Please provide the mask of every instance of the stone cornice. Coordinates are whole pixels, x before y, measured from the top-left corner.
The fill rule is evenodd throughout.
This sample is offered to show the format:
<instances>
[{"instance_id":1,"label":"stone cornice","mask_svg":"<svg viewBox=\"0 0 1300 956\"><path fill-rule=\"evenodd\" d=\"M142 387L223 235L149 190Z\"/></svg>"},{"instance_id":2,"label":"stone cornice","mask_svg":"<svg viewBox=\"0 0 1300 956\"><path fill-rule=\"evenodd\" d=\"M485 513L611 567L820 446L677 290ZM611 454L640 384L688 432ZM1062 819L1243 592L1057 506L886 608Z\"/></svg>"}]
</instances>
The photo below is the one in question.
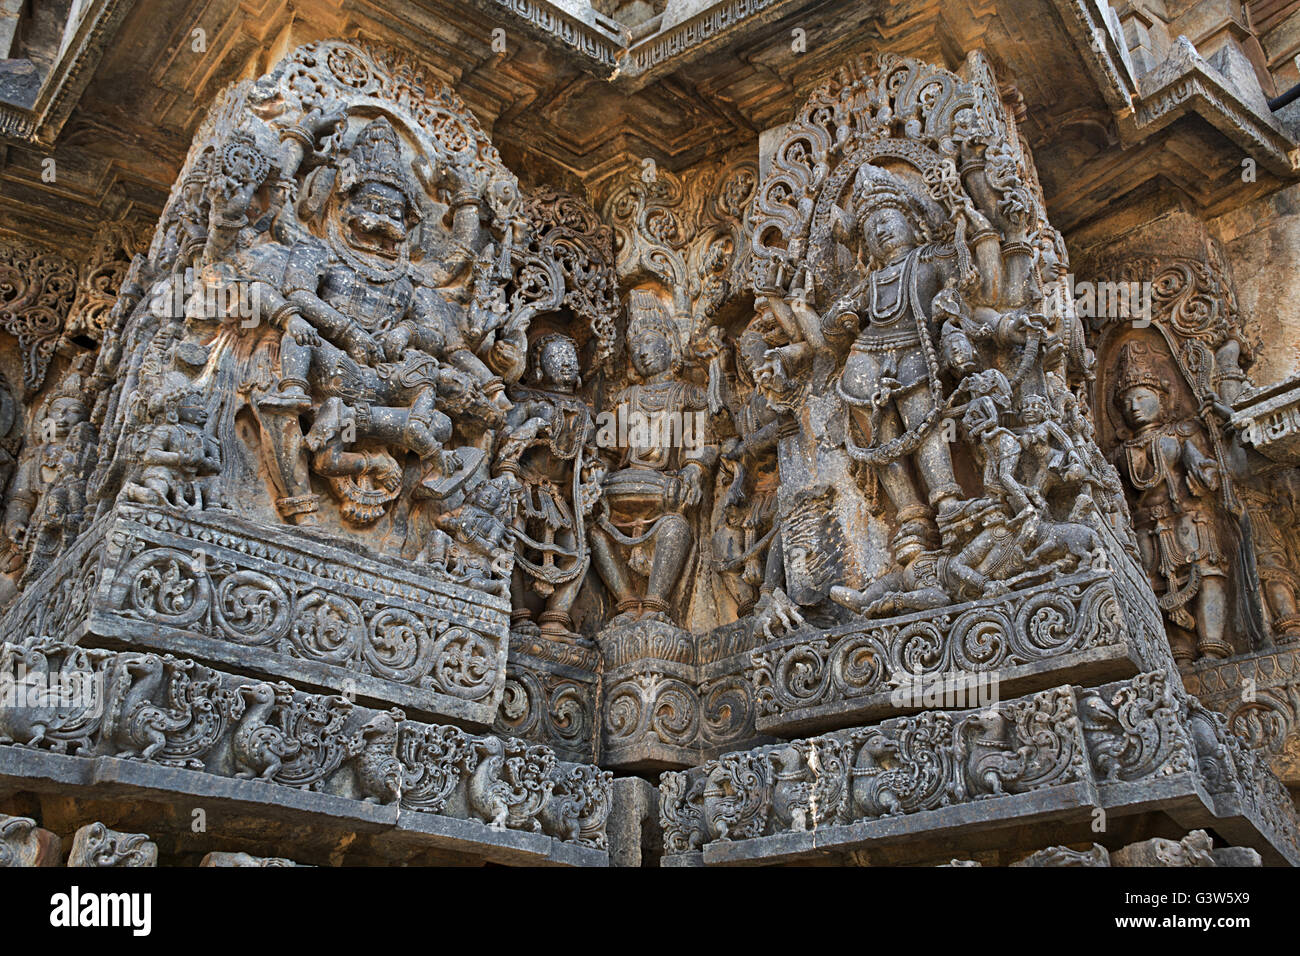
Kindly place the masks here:
<instances>
[{"instance_id":1,"label":"stone cornice","mask_svg":"<svg viewBox=\"0 0 1300 956\"><path fill-rule=\"evenodd\" d=\"M1283 177L1293 177L1300 168L1300 152L1271 114L1263 114L1242 99L1198 53L1187 38L1181 36L1173 46L1168 59L1135 82L1123 46L1094 3L1083 0L1053 0L1102 97L1113 113L1122 145L1132 148L1187 114L1196 115L1220 131L1268 170Z\"/></svg>"},{"instance_id":2,"label":"stone cornice","mask_svg":"<svg viewBox=\"0 0 1300 956\"><path fill-rule=\"evenodd\" d=\"M507 15L512 21L524 20L528 31L559 50L580 55L588 72L633 90L733 39L737 32L767 23L804 4L803 0L722 0L675 24L630 43L627 32L596 14L596 20L588 20L548 0L471 0L477 6L491 13Z\"/></svg>"},{"instance_id":3,"label":"stone cornice","mask_svg":"<svg viewBox=\"0 0 1300 956\"><path fill-rule=\"evenodd\" d=\"M86 87L103 55L105 47L136 0L94 0L81 18L73 36L42 86L33 105L29 109L0 102L0 137L20 140L47 146L52 145Z\"/></svg>"},{"instance_id":4,"label":"stone cornice","mask_svg":"<svg viewBox=\"0 0 1300 956\"><path fill-rule=\"evenodd\" d=\"M631 88L640 87L661 73L677 68L731 38L739 30L769 22L804 4L799 0L722 0L686 20L646 37L626 49L620 57L620 74Z\"/></svg>"}]
</instances>

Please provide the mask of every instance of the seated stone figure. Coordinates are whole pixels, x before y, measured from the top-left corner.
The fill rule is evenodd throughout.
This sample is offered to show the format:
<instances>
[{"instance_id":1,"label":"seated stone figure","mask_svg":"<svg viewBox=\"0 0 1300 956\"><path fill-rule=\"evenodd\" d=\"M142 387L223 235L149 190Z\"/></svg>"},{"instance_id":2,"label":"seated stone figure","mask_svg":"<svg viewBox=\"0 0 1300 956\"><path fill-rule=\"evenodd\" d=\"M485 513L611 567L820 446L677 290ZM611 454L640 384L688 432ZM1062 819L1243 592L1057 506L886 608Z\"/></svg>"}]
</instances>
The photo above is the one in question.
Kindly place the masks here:
<instances>
[{"instance_id":1,"label":"seated stone figure","mask_svg":"<svg viewBox=\"0 0 1300 956\"><path fill-rule=\"evenodd\" d=\"M215 440L206 432L207 412L202 395L184 386L178 386L148 398L147 405L152 424L137 434L137 462L134 475L129 478L122 491L122 499L138 504L200 509L217 505L206 492L206 478L217 473L220 467L220 459Z\"/></svg>"},{"instance_id":2,"label":"seated stone figure","mask_svg":"<svg viewBox=\"0 0 1300 956\"><path fill-rule=\"evenodd\" d=\"M682 575L696 535L691 522L704 496L704 481L716 459L716 449L702 440L694 450L667 435L671 422L706 411L708 404L702 388L679 378L680 346L669 315L651 291L638 290L633 294L627 339L631 364L640 382L622 391L615 403L617 414L630 422L628 443L604 481L602 511L590 533L595 566L614 597L618 611L611 624L617 626L644 619L673 623L670 597Z\"/></svg>"}]
</instances>

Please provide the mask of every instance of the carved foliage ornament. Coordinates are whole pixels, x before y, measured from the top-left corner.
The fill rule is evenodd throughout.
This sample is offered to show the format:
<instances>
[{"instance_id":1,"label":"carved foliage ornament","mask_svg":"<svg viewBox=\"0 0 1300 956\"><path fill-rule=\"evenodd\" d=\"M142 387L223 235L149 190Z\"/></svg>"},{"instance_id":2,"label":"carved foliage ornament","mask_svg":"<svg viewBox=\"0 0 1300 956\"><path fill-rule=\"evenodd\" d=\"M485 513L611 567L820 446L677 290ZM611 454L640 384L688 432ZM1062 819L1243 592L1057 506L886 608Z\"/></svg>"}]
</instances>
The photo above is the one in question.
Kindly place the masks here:
<instances>
[{"instance_id":1,"label":"carved foliage ornament","mask_svg":"<svg viewBox=\"0 0 1300 956\"><path fill-rule=\"evenodd\" d=\"M56 254L9 242L0 242L0 328L16 337L22 354L24 386L29 394L42 387L49 364L77 290L77 273L73 264Z\"/></svg>"},{"instance_id":2,"label":"carved foliage ornament","mask_svg":"<svg viewBox=\"0 0 1300 956\"><path fill-rule=\"evenodd\" d=\"M752 159L740 157L718 161L693 170L688 178L650 165L625 171L610 184L601 206L603 218L614 226L618 277L625 282L654 278L672 293L674 311L680 319L690 319L690 327L680 330L684 338L693 338L744 285L749 252L749 234L744 222L758 182L757 165Z\"/></svg>"}]
</instances>

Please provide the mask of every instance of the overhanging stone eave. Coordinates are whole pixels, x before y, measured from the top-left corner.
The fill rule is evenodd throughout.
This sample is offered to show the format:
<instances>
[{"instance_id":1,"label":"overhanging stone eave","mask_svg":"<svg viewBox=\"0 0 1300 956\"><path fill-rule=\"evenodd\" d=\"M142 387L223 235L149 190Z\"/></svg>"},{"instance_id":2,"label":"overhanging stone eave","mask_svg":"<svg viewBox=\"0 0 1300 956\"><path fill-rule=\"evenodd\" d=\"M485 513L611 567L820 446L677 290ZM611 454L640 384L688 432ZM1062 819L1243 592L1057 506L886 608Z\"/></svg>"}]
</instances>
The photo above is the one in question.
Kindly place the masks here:
<instances>
[{"instance_id":1,"label":"overhanging stone eave","mask_svg":"<svg viewBox=\"0 0 1300 956\"><path fill-rule=\"evenodd\" d=\"M619 73L618 62L626 47L624 36L600 25L584 20L546 0L467 0L470 6L483 12L496 21L521 28L527 34L573 62L581 69L601 79L610 79Z\"/></svg>"},{"instance_id":2,"label":"overhanging stone eave","mask_svg":"<svg viewBox=\"0 0 1300 956\"><path fill-rule=\"evenodd\" d=\"M1193 50L1177 44L1168 59L1136 82L1110 28L1099 16L1095 6L1082 0L1053 0L1058 13L1100 95L1113 115L1123 148L1139 144L1187 113L1195 113L1247 151L1248 155L1279 176L1294 177L1300 169L1300 158L1295 144L1272 115L1262 115L1227 86L1220 75Z\"/></svg>"},{"instance_id":3,"label":"overhanging stone eave","mask_svg":"<svg viewBox=\"0 0 1300 956\"><path fill-rule=\"evenodd\" d=\"M0 102L0 140L8 139L48 147L52 146L89 83L103 55L105 47L137 0L94 0L91 9L85 14L67 48L43 84L30 109Z\"/></svg>"},{"instance_id":4,"label":"overhanging stone eave","mask_svg":"<svg viewBox=\"0 0 1300 956\"><path fill-rule=\"evenodd\" d=\"M1272 116L1262 115L1242 100L1223 83L1212 68L1198 63L1187 63L1184 68L1154 84L1134 99L1133 108L1115 116L1122 145L1134 145L1169 126L1182 116L1192 114L1217 129L1269 171L1281 177L1294 178L1300 175L1300 153L1295 142Z\"/></svg>"},{"instance_id":5,"label":"overhanging stone eave","mask_svg":"<svg viewBox=\"0 0 1300 956\"><path fill-rule=\"evenodd\" d=\"M1107 24L1100 19L1095 5L1084 0L1052 0L1065 30L1075 45L1085 68L1092 77L1103 100L1112 111L1118 114L1130 108L1131 100L1137 89Z\"/></svg>"},{"instance_id":6,"label":"overhanging stone eave","mask_svg":"<svg viewBox=\"0 0 1300 956\"><path fill-rule=\"evenodd\" d=\"M634 43L620 54L618 72L611 78L626 92L634 92L663 76L668 75L718 49L743 39L758 29L805 5L799 0L721 0L691 17ZM755 7L750 13L742 12Z\"/></svg>"},{"instance_id":7,"label":"overhanging stone eave","mask_svg":"<svg viewBox=\"0 0 1300 956\"><path fill-rule=\"evenodd\" d=\"M801 0L720 0L682 21L629 44L626 34L617 34L599 24L585 20L544 0L526 0L521 4L498 0L469 0L472 5L500 21L523 26L524 30L592 75L616 83L623 92L632 93L717 49L737 42L803 5Z\"/></svg>"}]
</instances>

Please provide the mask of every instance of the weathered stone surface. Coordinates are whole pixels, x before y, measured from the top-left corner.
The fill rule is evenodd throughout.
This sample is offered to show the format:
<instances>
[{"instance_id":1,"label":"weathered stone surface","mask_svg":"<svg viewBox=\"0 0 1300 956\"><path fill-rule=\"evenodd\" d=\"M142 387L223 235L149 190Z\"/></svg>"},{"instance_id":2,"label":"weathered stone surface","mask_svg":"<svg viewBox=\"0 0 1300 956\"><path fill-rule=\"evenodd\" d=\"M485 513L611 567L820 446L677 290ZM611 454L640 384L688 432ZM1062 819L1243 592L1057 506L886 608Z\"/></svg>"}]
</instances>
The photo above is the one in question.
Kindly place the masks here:
<instances>
[{"instance_id":1,"label":"weathered stone surface","mask_svg":"<svg viewBox=\"0 0 1300 956\"><path fill-rule=\"evenodd\" d=\"M1114 866L1141 867L1161 866L1166 867L1208 867L1234 864L1220 864L1214 853L1211 838L1203 831L1198 830L1191 833L1180 841L1157 838L1129 845L1111 855Z\"/></svg>"},{"instance_id":2,"label":"weathered stone surface","mask_svg":"<svg viewBox=\"0 0 1300 956\"><path fill-rule=\"evenodd\" d=\"M636 777L616 777L613 782L612 809L607 825L609 836L611 866L624 867L652 866L662 852L663 843L659 830L658 790L646 780Z\"/></svg>"},{"instance_id":3,"label":"weathered stone surface","mask_svg":"<svg viewBox=\"0 0 1300 956\"><path fill-rule=\"evenodd\" d=\"M1300 160L1292 115L1275 98L1295 81L1300 12L1197 1L1156 9L1126 4L808 0L398 0L386 5L175 0L165 20L201 24L186 55L156 25L160 0L94 0L71 5L0 5L9 92L0 101L0 617L0 780L12 859L46 861L78 827L74 856L185 863L665 865L1123 865L1149 859L1297 864L1295 643L1300 635L1300 395L1289 279L1300 256L1294 203Z\"/></svg>"},{"instance_id":4,"label":"weathered stone surface","mask_svg":"<svg viewBox=\"0 0 1300 956\"><path fill-rule=\"evenodd\" d=\"M118 832L110 829L101 823L93 823L78 830L73 838L67 865L71 867L153 867L157 865L158 849L147 834Z\"/></svg>"},{"instance_id":5,"label":"weathered stone surface","mask_svg":"<svg viewBox=\"0 0 1300 956\"><path fill-rule=\"evenodd\" d=\"M1249 828L1274 860L1300 861L1295 810L1288 796L1255 753L1226 731L1221 718L1204 710L1161 671L1100 688L1059 688L977 710L929 711L868 726L727 755L689 771L664 773L659 786L666 855L702 850L705 864L794 861L826 852L853 852L897 844L915 860L957 830L1014 830L1022 841L1044 820L1076 821L1080 833L1087 832L1096 806L1112 817L1141 813L1157 807L1178 821L1221 817L1225 832Z\"/></svg>"},{"instance_id":6,"label":"weathered stone surface","mask_svg":"<svg viewBox=\"0 0 1300 956\"><path fill-rule=\"evenodd\" d=\"M269 803L288 800L288 792L327 793L345 805L389 807L476 820L495 830L543 831L565 842L604 850L613 776L592 766L559 762L549 749L514 738L471 735L455 727L409 722L400 710L378 711L355 706L346 697L305 694L286 682L270 683L224 673L168 655L88 650L73 646L47 644L22 651L7 643L0 650L6 669L17 661L23 675L4 713L9 747L0 747L0 761L11 753L20 760L36 749L71 755L70 778L86 784L114 779L148 782L159 768L175 768L191 787L215 787L214 793L236 797L246 789L217 783L220 778L249 785Z\"/></svg>"},{"instance_id":7,"label":"weathered stone surface","mask_svg":"<svg viewBox=\"0 0 1300 956\"><path fill-rule=\"evenodd\" d=\"M233 868L249 867L260 868L297 867L301 865L285 858L263 857L255 857L245 853L235 853L213 852L207 854L200 863L200 867Z\"/></svg>"},{"instance_id":8,"label":"weathered stone surface","mask_svg":"<svg viewBox=\"0 0 1300 956\"><path fill-rule=\"evenodd\" d=\"M61 840L57 835L36 825L35 821L28 818L0 815L0 867L34 867L59 865L61 856Z\"/></svg>"}]
</instances>

